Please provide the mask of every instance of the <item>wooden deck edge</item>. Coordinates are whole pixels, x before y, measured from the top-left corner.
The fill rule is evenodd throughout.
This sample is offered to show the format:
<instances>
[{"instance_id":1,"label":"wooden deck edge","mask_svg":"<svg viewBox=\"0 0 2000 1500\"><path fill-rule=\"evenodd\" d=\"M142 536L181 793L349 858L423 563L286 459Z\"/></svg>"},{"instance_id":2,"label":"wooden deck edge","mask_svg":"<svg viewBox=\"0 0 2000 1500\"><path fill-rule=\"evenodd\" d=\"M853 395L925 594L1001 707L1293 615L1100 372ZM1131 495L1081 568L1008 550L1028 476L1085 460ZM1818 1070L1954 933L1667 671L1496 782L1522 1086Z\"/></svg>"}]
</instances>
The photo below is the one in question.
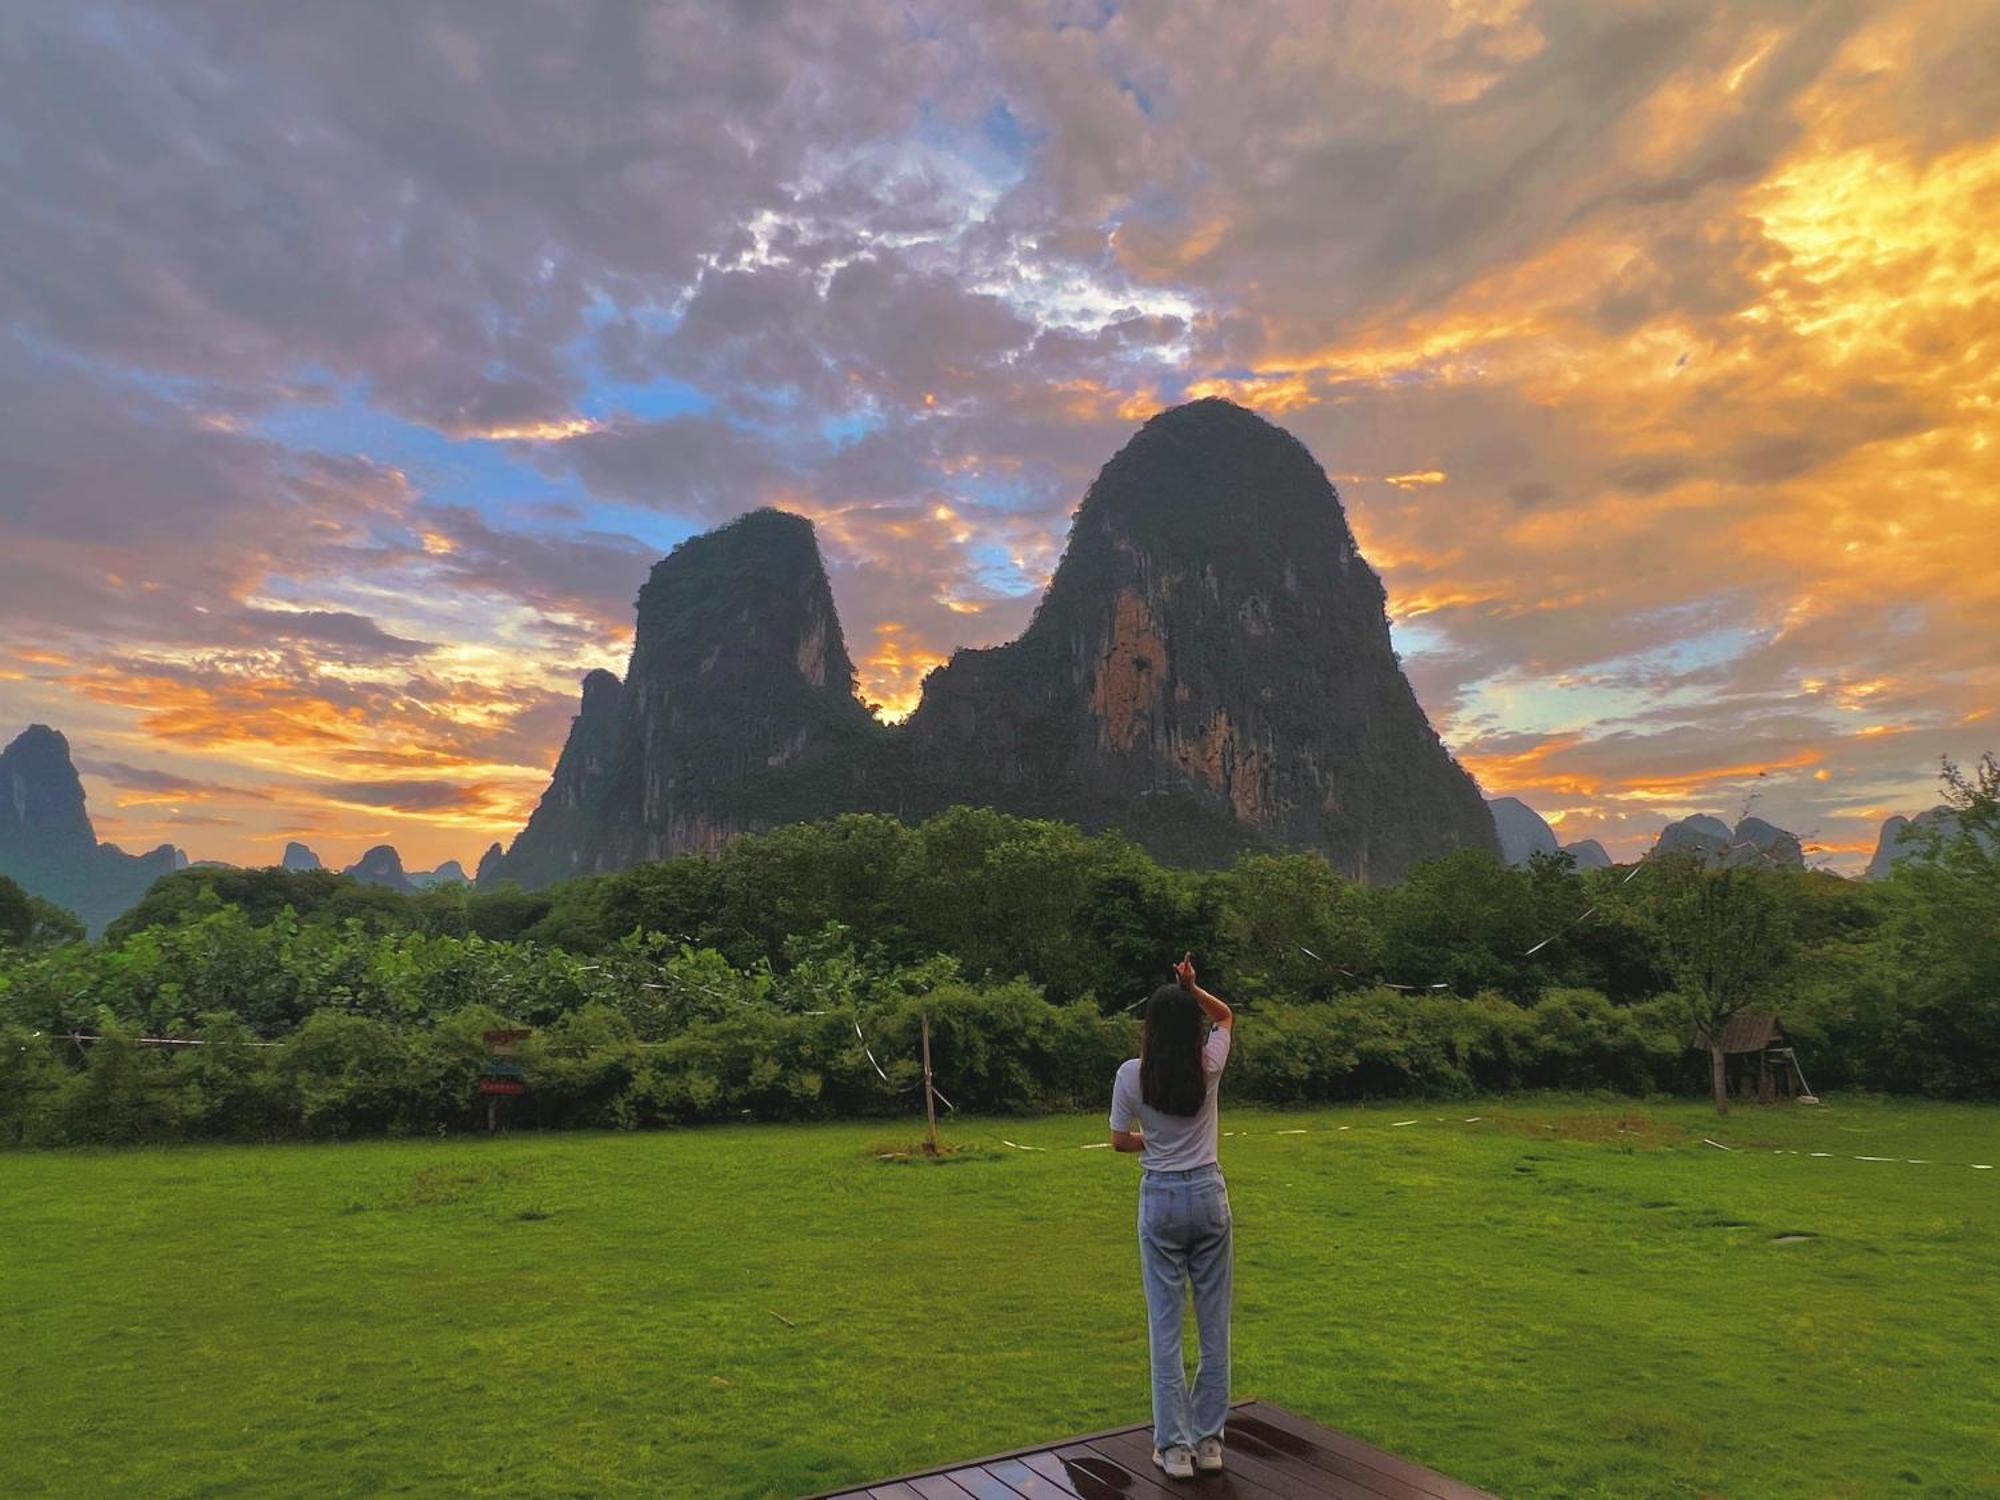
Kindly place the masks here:
<instances>
[{"instance_id":1,"label":"wooden deck edge","mask_svg":"<svg viewBox=\"0 0 2000 1500\"><path fill-rule=\"evenodd\" d=\"M984 1456L964 1458L905 1473L848 1483L802 1496L798 1500L833 1500L872 1488L883 1487L992 1463L1010 1460L1138 1431L1151 1431L1153 1422L1149 1419L1088 1433L1064 1436L1052 1441L1047 1440ZM1255 1397L1230 1402L1231 1411L1263 1403Z\"/></svg>"}]
</instances>

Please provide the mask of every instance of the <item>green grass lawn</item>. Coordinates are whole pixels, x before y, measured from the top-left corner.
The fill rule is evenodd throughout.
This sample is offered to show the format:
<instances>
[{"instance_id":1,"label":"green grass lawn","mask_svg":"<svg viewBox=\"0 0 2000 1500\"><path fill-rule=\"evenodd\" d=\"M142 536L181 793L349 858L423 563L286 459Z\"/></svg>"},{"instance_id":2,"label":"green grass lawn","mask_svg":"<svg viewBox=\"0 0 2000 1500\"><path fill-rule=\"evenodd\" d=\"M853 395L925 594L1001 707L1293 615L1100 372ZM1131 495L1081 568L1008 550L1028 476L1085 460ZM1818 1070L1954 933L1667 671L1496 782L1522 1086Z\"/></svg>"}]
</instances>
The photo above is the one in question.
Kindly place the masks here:
<instances>
[{"instance_id":1,"label":"green grass lawn","mask_svg":"<svg viewBox=\"0 0 2000 1500\"><path fill-rule=\"evenodd\" d=\"M1136 1164L1105 1149L1095 1117L957 1123L963 1157L937 1166L875 1159L916 1130L867 1125L0 1156L0 1495L785 1495L1143 1418L1146 1413L1144 1326L1132 1247ZM1237 1224L1236 1394L1261 1396L1510 1496L2000 1496L2000 1170L2000 1110L1894 1102L1739 1112L1722 1123L1699 1107L1558 1099L1277 1113L1225 1110L1224 1158Z\"/></svg>"}]
</instances>

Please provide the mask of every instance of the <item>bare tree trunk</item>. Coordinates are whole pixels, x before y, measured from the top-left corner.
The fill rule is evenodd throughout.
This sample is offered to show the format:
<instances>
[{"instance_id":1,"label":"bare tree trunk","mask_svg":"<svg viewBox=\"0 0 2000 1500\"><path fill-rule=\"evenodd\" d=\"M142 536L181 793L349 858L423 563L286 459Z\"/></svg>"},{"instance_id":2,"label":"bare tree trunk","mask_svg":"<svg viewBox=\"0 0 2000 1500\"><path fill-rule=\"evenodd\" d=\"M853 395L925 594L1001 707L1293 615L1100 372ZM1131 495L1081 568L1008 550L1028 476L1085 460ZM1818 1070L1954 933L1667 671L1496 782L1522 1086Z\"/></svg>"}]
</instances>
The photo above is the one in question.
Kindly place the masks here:
<instances>
[{"instance_id":1,"label":"bare tree trunk","mask_svg":"<svg viewBox=\"0 0 2000 1500\"><path fill-rule=\"evenodd\" d=\"M1729 1113L1726 1059L1720 1040L1715 1039L1710 1042L1712 1066L1712 1083L1715 1106L1718 1114L1725 1116Z\"/></svg>"}]
</instances>

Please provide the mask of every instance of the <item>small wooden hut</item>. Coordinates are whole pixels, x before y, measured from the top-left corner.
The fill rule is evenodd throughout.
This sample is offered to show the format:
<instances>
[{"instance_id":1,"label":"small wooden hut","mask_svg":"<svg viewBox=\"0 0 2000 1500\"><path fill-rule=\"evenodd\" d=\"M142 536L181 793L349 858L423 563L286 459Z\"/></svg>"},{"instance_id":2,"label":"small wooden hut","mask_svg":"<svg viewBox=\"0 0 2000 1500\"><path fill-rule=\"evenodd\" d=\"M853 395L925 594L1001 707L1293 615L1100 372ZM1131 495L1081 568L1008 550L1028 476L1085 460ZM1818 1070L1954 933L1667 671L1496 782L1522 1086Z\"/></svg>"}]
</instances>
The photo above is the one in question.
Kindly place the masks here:
<instances>
[{"instance_id":1,"label":"small wooden hut","mask_svg":"<svg viewBox=\"0 0 2000 1500\"><path fill-rule=\"evenodd\" d=\"M1794 1049L1777 1015L1737 1014L1725 1027L1722 1040L1729 1097L1767 1103L1783 1100L1816 1103L1806 1083Z\"/></svg>"}]
</instances>

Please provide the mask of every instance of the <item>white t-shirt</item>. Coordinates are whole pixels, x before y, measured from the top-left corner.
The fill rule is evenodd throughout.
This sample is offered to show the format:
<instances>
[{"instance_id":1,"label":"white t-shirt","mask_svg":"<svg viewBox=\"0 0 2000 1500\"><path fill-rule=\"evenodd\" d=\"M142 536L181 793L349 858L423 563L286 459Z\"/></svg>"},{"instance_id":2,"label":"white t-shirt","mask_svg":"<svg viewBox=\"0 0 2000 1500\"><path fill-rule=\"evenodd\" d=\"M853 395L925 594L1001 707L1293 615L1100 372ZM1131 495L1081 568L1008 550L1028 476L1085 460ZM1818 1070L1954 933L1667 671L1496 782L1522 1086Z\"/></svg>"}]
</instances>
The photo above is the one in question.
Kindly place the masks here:
<instances>
[{"instance_id":1,"label":"white t-shirt","mask_svg":"<svg viewBox=\"0 0 2000 1500\"><path fill-rule=\"evenodd\" d=\"M1164 1114L1145 1104L1140 1089L1139 1059L1133 1058L1122 1063L1115 1077L1109 1127L1116 1131L1131 1131L1137 1124L1143 1131L1142 1168L1157 1171L1187 1170L1217 1163L1218 1085L1230 1052L1232 1029L1218 1026L1212 1029L1201 1054L1205 1091L1199 1110L1191 1117Z\"/></svg>"}]
</instances>

